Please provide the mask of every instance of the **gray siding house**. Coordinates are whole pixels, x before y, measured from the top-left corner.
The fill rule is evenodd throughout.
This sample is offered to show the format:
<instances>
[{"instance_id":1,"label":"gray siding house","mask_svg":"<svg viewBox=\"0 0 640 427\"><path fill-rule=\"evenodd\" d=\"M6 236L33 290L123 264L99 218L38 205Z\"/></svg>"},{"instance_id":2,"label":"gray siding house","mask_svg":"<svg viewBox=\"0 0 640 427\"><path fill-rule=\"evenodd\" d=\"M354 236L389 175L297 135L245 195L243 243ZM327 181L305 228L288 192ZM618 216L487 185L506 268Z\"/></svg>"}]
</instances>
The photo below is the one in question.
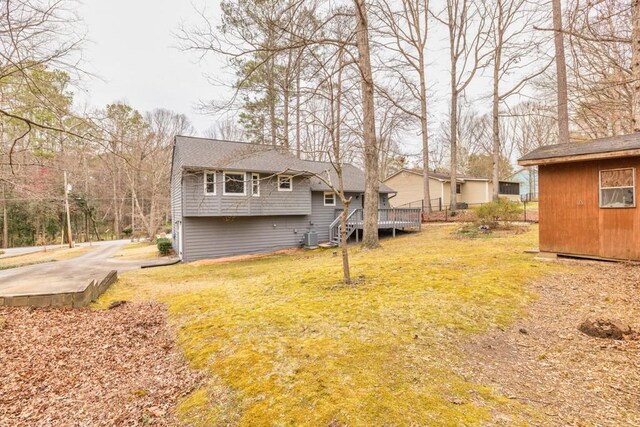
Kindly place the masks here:
<instances>
[{"instance_id":1,"label":"gray siding house","mask_svg":"<svg viewBox=\"0 0 640 427\"><path fill-rule=\"evenodd\" d=\"M171 200L174 246L180 257L186 261L268 251L301 246L304 232L311 230L317 232L320 242L335 240L336 219L342 207L338 198L316 175L320 174L337 183L337 177L330 163L305 161L298 159L289 152L269 146L200 138L178 136L174 141L171 174ZM352 196L351 217L357 233L357 212L361 215L365 184L363 171L346 164L343 175L345 190ZM390 218L389 198L395 191L380 183L380 217ZM395 222L399 229L408 225Z\"/></svg>"}]
</instances>

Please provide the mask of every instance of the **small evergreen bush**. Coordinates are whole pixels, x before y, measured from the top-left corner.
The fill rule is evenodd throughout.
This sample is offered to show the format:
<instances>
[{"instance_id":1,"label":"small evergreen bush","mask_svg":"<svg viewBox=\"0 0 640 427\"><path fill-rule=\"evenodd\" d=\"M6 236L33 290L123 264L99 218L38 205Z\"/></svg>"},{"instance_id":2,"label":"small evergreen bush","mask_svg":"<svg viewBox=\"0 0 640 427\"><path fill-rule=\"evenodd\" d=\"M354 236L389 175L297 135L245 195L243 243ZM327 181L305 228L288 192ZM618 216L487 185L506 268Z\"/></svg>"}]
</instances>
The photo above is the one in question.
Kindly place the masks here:
<instances>
[{"instance_id":1,"label":"small evergreen bush","mask_svg":"<svg viewBox=\"0 0 640 427\"><path fill-rule=\"evenodd\" d=\"M164 256L169 254L172 250L172 243L170 239L166 238L161 238L157 239L157 247L160 254Z\"/></svg>"},{"instance_id":2,"label":"small evergreen bush","mask_svg":"<svg viewBox=\"0 0 640 427\"><path fill-rule=\"evenodd\" d=\"M497 227L500 222L509 223L517 220L522 212L522 208L519 203L511 201L506 198L500 198L499 200L482 205L476 210L479 225L486 225L493 228Z\"/></svg>"}]
</instances>

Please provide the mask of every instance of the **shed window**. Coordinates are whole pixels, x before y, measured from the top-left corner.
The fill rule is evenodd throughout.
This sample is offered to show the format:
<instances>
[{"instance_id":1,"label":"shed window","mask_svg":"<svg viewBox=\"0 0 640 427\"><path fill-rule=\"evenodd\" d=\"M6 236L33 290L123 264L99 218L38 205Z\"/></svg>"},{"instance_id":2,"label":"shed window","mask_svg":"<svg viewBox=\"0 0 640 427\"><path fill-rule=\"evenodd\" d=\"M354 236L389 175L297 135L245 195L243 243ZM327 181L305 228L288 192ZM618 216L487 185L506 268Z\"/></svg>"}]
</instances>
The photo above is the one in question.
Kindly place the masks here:
<instances>
[{"instance_id":1,"label":"shed window","mask_svg":"<svg viewBox=\"0 0 640 427\"><path fill-rule=\"evenodd\" d=\"M204 186L205 194L210 195L215 195L216 193L216 176L215 172L205 172L204 175Z\"/></svg>"},{"instance_id":2,"label":"shed window","mask_svg":"<svg viewBox=\"0 0 640 427\"><path fill-rule=\"evenodd\" d=\"M635 197L635 168L626 168L622 169L600 170L600 208L632 208L636 206Z\"/></svg>"},{"instance_id":3,"label":"shed window","mask_svg":"<svg viewBox=\"0 0 640 427\"><path fill-rule=\"evenodd\" d=\"M278 178L278 191L292 191L292 179L293 177L289 175L279 175Z\"/></svg>"},{"instance_id":4,"label":"shed window","mask_svg":"<svg viewBox=\"0 0 640 427\"><path fill-rule=\"evenodd\" d=\"M252 174L251 184L252 190L252 196L258 197L260 194L260 175L258 174Z\"/></svg>"},{"instance_id":5,"label":"shed window","mask_svg":"<svg viewBox=\"0 0 640 427\"><path fill-rule=\"evenodd\" d=\"M324 195L324 206L336 206L336 201L335 194L332 192L325 192Z\"/></svg>"},{"instance_id":6,"label":"shed window","mask_svg":"<svg viewBox=\"0 0 640 427\"><path fill-rule=\"evenodd\" d=\"M515 182L499 182L499 194L506 195L519 195L520 193L520 187L519 189L520 184Z\"/></svg>"},{"instance_id":7,"label":"shed window","mask_svg":"<svg viewBox=\"0 0 640 427\"><path fill-rule=\"evenodd\" d=\"M462 193L461 189L462 185L461 183L456 183L456 194L460 194Z\"/></svg>"},{"instance_id":8,"label":"shed window","mask_svg":"<svg viewBox=\"0 0 640 427\"><path fill-rule=\"evenodd\" d=\"M246 195L245 177L245 173L224 172L224 195Z\"/></svg>"}]
</instances>

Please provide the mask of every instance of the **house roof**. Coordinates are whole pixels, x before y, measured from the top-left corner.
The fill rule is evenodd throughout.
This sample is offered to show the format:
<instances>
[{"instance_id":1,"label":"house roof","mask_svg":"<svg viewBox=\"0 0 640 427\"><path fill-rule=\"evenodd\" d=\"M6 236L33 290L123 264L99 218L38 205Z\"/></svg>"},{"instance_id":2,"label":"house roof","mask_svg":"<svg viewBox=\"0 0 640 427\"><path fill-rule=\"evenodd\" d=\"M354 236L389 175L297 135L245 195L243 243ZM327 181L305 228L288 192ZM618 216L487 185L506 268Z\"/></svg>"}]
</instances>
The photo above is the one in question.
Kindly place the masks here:
<instances>
[{"instance_id":1,"label":"house roof","mask_svg":"<svg viewBox=\"0 0 640 427\"><path fill-rule=\"evenodd\" d=\"M518 160L518 163L522 166L526 166L555 163L562 163L587 160L633 156L640 156L640 133L632 133L632 134L596 139L585 142L575 142L545 146L532 151Z\"/></svg>"},{"instance_id":2,"label":"house roof","mask_svg":"<svg viewBox=\"0 0 640 427\"><path fill-rule=\"evenodd\" d=\"M337 186L338 178L333 165L329 162L318 162L299 159L286 149L266 145L182 136L176 136L174 149L179 148L182 169L209 169L272 173L289 173L310 176L311 190L316 191L327 191L331 189L315 175L321 175ZM365 192L365 181L364 172L352 165L346 163L343 167L343 176L344 190L348 192ZM395 193L393 189L380 182L380 193Z\"/></svg>"},{"instance_id":3,"label":"house roof","mask_svg":"<svg viewBox=\"0 0 640 427\"><path fill-rule=\"evenodd\" d=\"M448 174L433 172L429 172L429 178L444 182L450 182L452 177ZM486 178L482 178L458 174L456 177L457 181L463 182L466 181L475 181L490 182L491 180ZM400 173L404 172L416 175L422 177L423 173L422 170L411 169L403 168L390 176L384 180L386 182ZM500 182L514 182L516 181L500 180Z\"/></svg>"}]
</instances>

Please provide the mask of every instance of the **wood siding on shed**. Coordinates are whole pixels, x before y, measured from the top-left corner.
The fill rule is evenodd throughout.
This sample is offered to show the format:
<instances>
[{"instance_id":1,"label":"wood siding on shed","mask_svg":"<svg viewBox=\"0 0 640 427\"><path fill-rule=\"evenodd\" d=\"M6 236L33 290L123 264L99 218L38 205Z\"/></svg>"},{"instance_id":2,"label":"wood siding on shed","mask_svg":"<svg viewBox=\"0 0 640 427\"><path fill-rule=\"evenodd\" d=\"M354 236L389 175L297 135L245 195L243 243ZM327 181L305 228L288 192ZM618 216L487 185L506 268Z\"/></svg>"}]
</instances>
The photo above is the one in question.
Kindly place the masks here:
<instances>
[{"instance_id":1,"label":"wood siding on shed","mask_svg":"<svg viewBox=\"0 0 640 427\"><path fill-rule=\"evenodd\" d=\"M638 193L637 185L640 180L640 156L619 159L544 165L539 166L539 195L540 251L621 259L640 260L640 208L599 208L599 170L632 167L636 168L636 187L634 196L637 201Z\"/></svg>"},{"instance_id":2,"label":"wood siding on shed","mask_svg":"<svg viewBox=\"0 0 640 427\"><path fill-rule=\"evenodd\" d=\"M216 195L204 193L204 180L202 172L185 172L183 179L183 216L261 216L284 215L311 215L311 195L309 179L305 177L294 177L293 182L293 191L277 191L277 178L264 179L266 175L261 175L260 190L260 195L256 197L251 195L250 172L246 174L248 181L246 185L247 196L223 195L223 172L216 172Z\"/></svg>"}]
</instances>

